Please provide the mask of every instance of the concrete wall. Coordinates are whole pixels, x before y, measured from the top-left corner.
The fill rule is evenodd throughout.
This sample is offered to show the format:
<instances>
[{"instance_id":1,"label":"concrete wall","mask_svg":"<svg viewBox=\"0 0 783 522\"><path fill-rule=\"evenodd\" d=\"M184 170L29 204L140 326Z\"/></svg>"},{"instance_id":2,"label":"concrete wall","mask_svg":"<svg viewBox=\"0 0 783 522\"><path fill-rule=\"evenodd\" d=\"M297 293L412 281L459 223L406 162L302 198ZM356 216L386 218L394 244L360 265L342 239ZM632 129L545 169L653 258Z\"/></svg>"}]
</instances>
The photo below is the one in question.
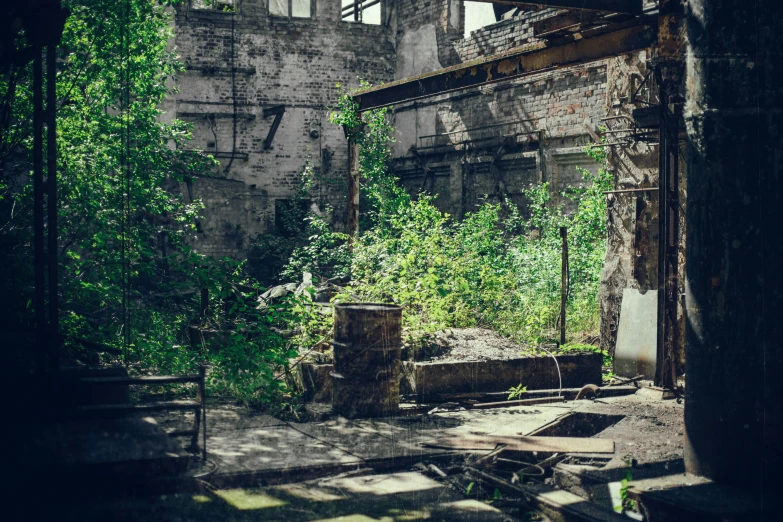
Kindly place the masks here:
<instances>
[{"instance_id":1,"label":"concrete wall","mask_svg":"<svg viewBox=\"0 0 783 522\"><path fill-rule=\"evenodd\" d=\"M341 130L328 122L328 107L335 105L338 95L337 82L349 87L357 86L360 77L374 83L393 80L395 68L393 31L389 24L373 25L345 22L340 19L339 1L313 1L312 18L284 18L268 15L268 0L237 0L236 12L230 13L195 8L196 3L178 8L176 19L176 46L188 68L177 80L179 91L175 98L174 116L194 123L194 146L214 153L220 164L213 177L195 179L189 191L183 186L183 192L203 200L206 206L200 232L192 240L200 252L211 255L243 255L254 237L269 230L274 222L275 200L290 198L297 190L300 175L308 161L318 174L333 182L319 184L314 190L321 200L336 206L335 221L339 227L345 218L344 189L347 176L347 146ZM263 117L264 109L285 104L285 112L270 149L264 149L264 142L275 116Z\"/></svg>"}]
</instances>

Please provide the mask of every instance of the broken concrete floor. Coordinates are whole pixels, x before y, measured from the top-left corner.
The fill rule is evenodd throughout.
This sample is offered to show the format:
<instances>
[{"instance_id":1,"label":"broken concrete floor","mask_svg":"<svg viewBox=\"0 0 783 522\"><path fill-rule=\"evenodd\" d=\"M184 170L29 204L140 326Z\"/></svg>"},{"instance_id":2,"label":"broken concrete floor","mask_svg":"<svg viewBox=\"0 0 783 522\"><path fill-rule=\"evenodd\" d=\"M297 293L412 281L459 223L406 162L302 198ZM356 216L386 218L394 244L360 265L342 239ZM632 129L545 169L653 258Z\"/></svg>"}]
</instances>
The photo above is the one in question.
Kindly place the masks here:
<instances>
[{"instance_id":1,"label":"broken concrete floor","mask_svg":"<svg viewBox=\"0 0 783 522\"><path fill-rule=\"evenodd\" d=\"M630 472L628 496L669 509L676 498L690 498L714 485L684 476L682 461L683 406L673 401L659 401L636 395L538 405L452 411L379 419L347 419L335 417L317 422L288 422L227 405L214 405L208 409L208 461L194 460L178 486L166 485L171 492L149 491L121 499L111 497L81 503L75 514L79 520L119 519L124 520L491 520L525 520L525 513L542 507L519 502L533 490L550 504L604 520L617 520L614 508L621 503L620 485ZM487 460L485 451L454 451L426 445L436 437L464 435L586 437L614 440L614 454L560 454L502 451ZM481 469L508 483L520 469L514 462L540 462L546 469L543 475L528 467L521 483L527 492L501 490L481 477ZM155 418L163 430L181 429L191 424L187 413L173 413ZM745 497L739 496L723 508L737 514L737 521L754 509ZM546 502L538 513L545 517L551 507ZM630 515L641 518L643 510L638 507ZM733 498L730 491L720 498Z\"/></svg>"}]
</instances>

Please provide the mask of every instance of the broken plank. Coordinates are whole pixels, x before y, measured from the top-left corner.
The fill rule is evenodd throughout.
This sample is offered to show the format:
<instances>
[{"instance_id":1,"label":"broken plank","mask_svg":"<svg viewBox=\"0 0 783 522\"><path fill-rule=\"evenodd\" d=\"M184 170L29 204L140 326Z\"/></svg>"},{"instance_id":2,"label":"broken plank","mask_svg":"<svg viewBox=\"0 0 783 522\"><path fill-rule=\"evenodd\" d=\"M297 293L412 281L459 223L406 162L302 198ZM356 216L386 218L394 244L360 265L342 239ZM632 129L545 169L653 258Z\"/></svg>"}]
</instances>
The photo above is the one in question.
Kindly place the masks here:
<instances>
[{"instance_id":1,"label":"broken plank","mask_svg":"<svg viewBox=\"0 0 783 522\"><path fill-rule=\"evenodd\" d=\"M512 400L497 402L479 403L472 405L472 409L486 409L502 407L508 407L541 404L564 402L565 400L563 396L558 396L554 397L550 397L529 399L517 400Z\"/></svg>"},{"instance_id":2,"label":"broken plank","mask_svg":"<svg viewBox=\"0 0 783 522\"><path fill-rule=\"evenodd\" d=\"M531 451L557 453L614 453L614 440L605 439L570 437L513 436L474 435L467 434L458 436L442 437L424 443L429 446L453 449L470 450L482 450L491 451L499 444L505 445L507 450L522 451Z\"/></svg>"},{"instance_id":3,"label":"broken plank","mask_svg":"<svg viewBox=\"0 0 783 522\"><path fill-rule=\"evenodd\" d=\"M591 502L577 495L564 490L541 491L522 484L513 484L491 473L476 468L468 467L468 471L477 478L500 489L507 493L516 493L521 495L527 504L534 506L554 522L619 522L628 521L628 517L603 508L599 505Z\"/></svg>"}]
</instances>

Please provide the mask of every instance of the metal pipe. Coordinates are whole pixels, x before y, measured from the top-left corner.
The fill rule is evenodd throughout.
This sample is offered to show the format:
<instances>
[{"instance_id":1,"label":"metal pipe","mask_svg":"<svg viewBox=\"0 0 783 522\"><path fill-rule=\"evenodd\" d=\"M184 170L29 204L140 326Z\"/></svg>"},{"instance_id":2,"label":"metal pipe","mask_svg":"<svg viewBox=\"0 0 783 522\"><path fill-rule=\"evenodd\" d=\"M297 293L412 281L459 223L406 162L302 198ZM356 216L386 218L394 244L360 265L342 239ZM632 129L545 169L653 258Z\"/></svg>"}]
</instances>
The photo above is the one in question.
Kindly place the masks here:
<instances>
[{"instance_id":1,"label":"metal pipe","mask_svg":"<svg viewBox=\"0 0 783 522\"><path fill-rule=\"evenodd\" d=\"M58 288L58 262L57 258L58 248L57 204L56 105L56 44L50 43L47 47L47 101L46 105L47 133L47 200L48 222L47 238L48 242L48 271L50 347L50 356L49 365L52 372L59 371L59 311Z\"/></svg>"},{"instance_id":2,"label":"metal pipe","mask_svg":"<svg viewBox=\"0 0 783 522\"><path fill-rule=\"evenodd\" d=\"M568 292L568 255L567 232L567 227L560 227L560 235L562 239L561 252L561 294L560 327L560 344L562 345L566 344L566 308Z\"/></svg>"},{"instance_id":3,"label":"metal pipe","mask_svg":"<svg viewBox=\"0 0 783 522\"><path fill-rule=\"evenodd\" d=\"M640 192L654 191L658 190L658 187L648 187L644 188L620 189L616 190L604 191L603 194L631 193Z\"/></svg>"},{"instance_id":4,"label":"metal pipe","mask_svg":"<svg viewBox=\"0 0 783 522\"><path fill-rule=\"evenodd\" d=\"M34 218L34 299L36 330L36 363L38 372L44 372L46 368L45 343L47 336L45 302L45 268L43 202L44 183L43 178L43 134L42 49L41 45L35 45L33 67L33 102L34 108L33 121L33 196Z\"/></svg>"}]
</instances>

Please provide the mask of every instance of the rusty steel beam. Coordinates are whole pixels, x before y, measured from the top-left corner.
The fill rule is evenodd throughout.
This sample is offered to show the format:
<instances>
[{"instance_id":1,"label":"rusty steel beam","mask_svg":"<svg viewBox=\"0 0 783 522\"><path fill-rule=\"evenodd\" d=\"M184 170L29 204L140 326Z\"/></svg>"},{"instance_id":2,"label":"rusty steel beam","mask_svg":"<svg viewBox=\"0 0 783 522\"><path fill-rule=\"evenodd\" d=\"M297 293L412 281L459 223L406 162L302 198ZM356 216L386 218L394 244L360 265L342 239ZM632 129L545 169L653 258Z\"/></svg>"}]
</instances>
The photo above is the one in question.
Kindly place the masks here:
<instances>
[{"instance_id":1,"label":"rusty steel beam","mask_svg":"<svg viewBox=\"0 0 783 522\"><path fill-rule=\"evenodd\" d=\"M591 62L647 48L656 43L657 18L643 21L634 21L634 25L615 30L607 28L589 37L585 34L548 43L532 44L429 73L358 91L353 96L361 111L388 106L403 102L511 79L544 71L548 69Z\"/></svg>"},{"instance_id":2,"label":"rusty steel beam","mask_svg":"<svg viewBox=\"0 0 783 522\"><path fill-rule=\"evenodd\" d=\"M487 3L510 5L521 7L527 7L531 6L545 8L558 8L593 11L614 12L633 14L637 15L642 13L643 5L642 0L538 0L512 1L514 0L473 0L478 2Z\"/></svg>"},{"instance_id":3,"label":"rusty steel beam","mask_svg":"<svg viewBox=\"0 0 783 522\"><path fill-rule=\"evenodd\" d=\"M537 36L559 30L566 29L579 24L593 22L601 18L601 13L577 10L572 11L570 10L559 13L554 16L533 22L533 34Z\"/></svg>"}]
</instances>

